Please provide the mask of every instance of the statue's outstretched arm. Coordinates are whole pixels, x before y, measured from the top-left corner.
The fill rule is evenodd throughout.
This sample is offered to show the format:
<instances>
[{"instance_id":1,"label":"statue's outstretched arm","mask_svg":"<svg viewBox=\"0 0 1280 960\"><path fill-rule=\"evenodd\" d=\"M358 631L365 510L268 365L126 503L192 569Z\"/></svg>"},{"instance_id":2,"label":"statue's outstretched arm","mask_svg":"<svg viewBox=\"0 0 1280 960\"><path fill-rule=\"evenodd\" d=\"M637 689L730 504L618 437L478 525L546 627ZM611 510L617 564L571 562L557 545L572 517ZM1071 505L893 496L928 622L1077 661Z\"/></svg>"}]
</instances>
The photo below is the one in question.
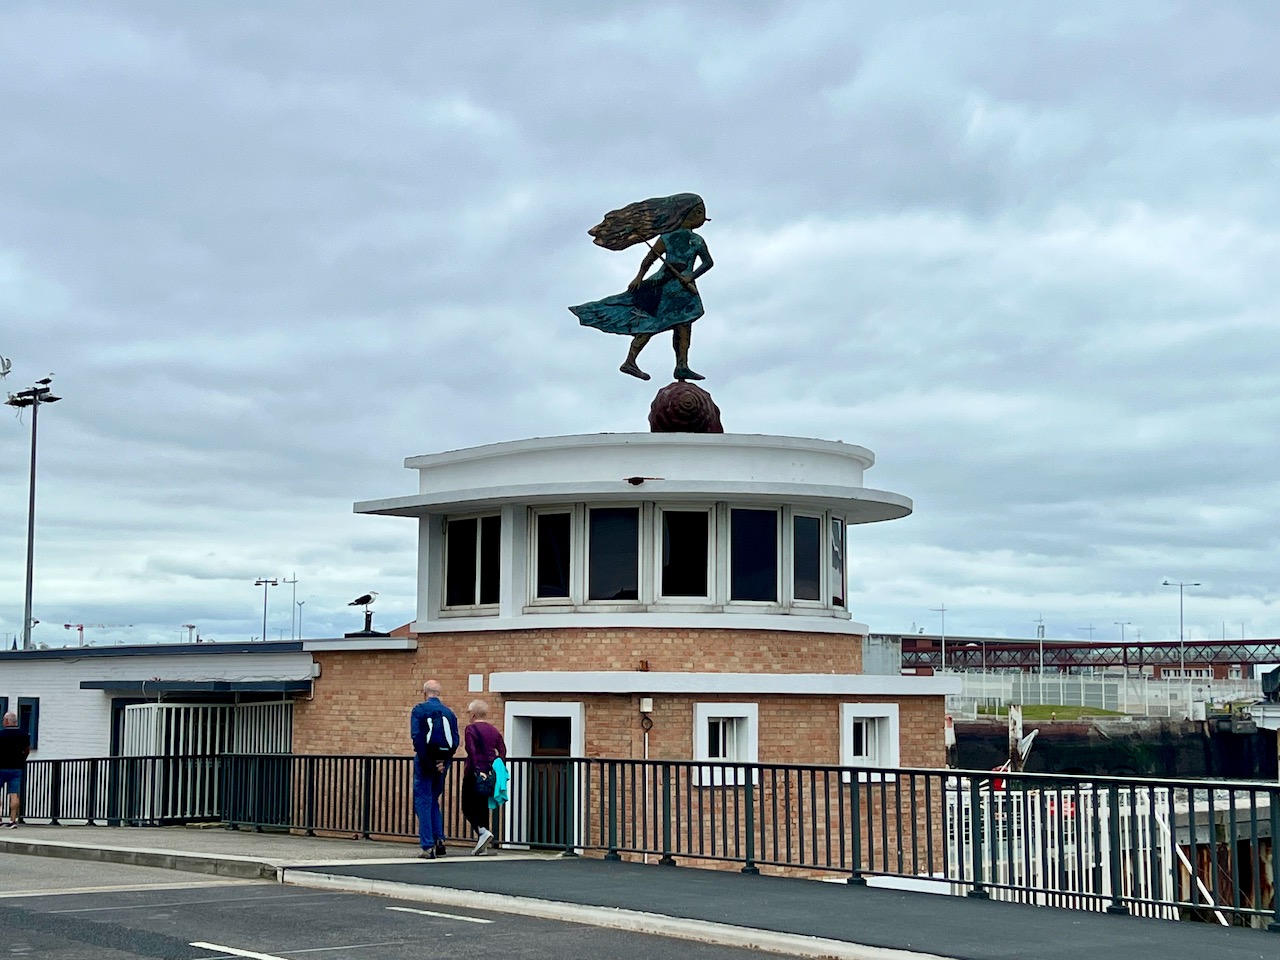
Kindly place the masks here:
<instances>
[{"instance_id":1,"label":"statue's outstretched arm","mask_svg":"<svg viewBox=\"0 0 1280 960\"><path fill-rule=\"evenodd\" d=\"M643 259L637 275L628 286L629 291L637 289L649 270L657 260L665 251L665 246L660 238L649 250Z\"/></svg>"}]
</instances>

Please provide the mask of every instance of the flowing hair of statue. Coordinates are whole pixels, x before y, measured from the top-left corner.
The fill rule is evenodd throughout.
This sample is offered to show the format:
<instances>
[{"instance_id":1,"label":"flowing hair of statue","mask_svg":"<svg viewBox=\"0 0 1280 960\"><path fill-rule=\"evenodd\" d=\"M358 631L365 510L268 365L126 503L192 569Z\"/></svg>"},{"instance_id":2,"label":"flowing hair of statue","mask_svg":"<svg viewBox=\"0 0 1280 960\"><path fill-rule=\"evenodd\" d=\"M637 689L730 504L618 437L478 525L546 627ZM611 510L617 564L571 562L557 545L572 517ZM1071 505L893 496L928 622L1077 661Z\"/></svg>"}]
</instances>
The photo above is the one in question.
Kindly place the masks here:
<instances>
[{"instance_id":1,"label":"flowing hair of statue","mask_svg":"<svg viewBox=\"0 0 1280 960\"><path fill-rule=\"evenodd\" d=\"M611 250L622 250L635 244L647 241L677 228L690 213L700 206L705 206L701 197L693 193L682 193L666 197L653 198L633 203L605 214L601 222L587 231L596 244Z\"/></svg>"}]
</instances>

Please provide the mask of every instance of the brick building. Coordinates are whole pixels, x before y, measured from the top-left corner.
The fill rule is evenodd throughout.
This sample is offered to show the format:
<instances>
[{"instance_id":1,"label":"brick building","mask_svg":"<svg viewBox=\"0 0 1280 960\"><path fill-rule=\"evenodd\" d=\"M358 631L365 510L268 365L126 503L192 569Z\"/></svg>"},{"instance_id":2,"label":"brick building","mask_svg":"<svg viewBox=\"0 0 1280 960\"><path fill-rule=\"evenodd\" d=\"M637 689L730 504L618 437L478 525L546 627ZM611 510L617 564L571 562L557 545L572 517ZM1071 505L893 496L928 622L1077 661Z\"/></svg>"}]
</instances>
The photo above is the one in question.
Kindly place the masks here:
<instances>
[{"instance_id":1,"label":"brick building","mask_svg":"<svg viewBox=\"0 0 1280 960\"><path fill-rule=\"evenodd\" d=\"M395 637L307 642L320 668L313 698L295 707L293 749L300 753L403 753L408 750L407 717L423 680L436 676L459 714L471 698L485 698L514 755L942 767L944 698L955 680L863 673L861 649L868 627L852 618L846 595L847 529L909 514L908 498L863 487L863 472L875 462L870 450L837 442L782 437L712 434L607 434L523 440L412 458L405 465L419 473L418 494L356 504L356 512L416 518L419 530L417 619Z\"/></svg>"}]
</instances>

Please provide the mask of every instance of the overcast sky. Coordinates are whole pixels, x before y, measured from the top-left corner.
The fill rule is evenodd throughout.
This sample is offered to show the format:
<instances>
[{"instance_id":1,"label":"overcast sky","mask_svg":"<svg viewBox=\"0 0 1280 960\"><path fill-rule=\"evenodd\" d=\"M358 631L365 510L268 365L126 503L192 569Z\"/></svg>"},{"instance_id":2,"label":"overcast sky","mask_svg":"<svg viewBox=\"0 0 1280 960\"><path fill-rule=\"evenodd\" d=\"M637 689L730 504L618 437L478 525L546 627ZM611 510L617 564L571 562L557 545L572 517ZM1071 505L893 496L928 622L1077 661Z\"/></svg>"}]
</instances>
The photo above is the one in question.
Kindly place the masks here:
<instances>
[{"instance_id":1,"label":"overcast sky","mask_svg":"<svg viewBox=\"0 0 1280 960\"><path fill-rule=\"evenodd\" d=\"M1280 280L1280 9L1272 2L979 3L555 2L4 2L0 8L0 355L12 359L11 392L53 372L61 401L40 413L34 640L75 642L64 622L134 625L86 631L96 640L178 640L187 622L219 641L261 635L262 577L295 577L308 637L360 628L350 598L377 589L376 626L386 630L414 616L415 523L351 515L353 501L415 492L404 457L526 436L646 430L648 404L671 364L668 343L656 340L641 362L657 374L649 385L617 373L626 341L580 327L565 306L618 291L641 255L594 248L585 232L606 210L657 194L700 192L713 220L701 231L715 257L691 353L731 432L800 435L863 444L879 458L865 483L914 498L911 518L851 529L851 611L878 632L942 627L950 634L1033 636L1040 614L1051 638L1113 637L1178 638L1178 591L1161 580L1201 581L1184 598L1187 636L1278 636L1276 459ZM30 418L0 414L0 634L21 631ZM290 636L291 586L271 593L267 637Z\"/></svg>"}]
</instances>

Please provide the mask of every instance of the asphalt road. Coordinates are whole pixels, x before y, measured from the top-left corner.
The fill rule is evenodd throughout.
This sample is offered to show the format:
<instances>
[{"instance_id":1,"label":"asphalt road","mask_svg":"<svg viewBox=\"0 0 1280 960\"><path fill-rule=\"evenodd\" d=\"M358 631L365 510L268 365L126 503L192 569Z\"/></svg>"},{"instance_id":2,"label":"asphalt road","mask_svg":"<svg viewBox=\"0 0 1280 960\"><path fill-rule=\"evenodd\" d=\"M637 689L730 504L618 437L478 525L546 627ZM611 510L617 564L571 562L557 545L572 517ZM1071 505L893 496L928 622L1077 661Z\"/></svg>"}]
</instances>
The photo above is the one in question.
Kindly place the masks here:
<instances>
[{"instance_id":1,"label":"asphalt road","mask_svg":"<svg viewBox=\"0 0 1280 960\"><path fill-rule=\"evenodd\" d=\"M426 958L489 956L526 960L603 957L619 960L656 960L669 957L693 960L759 960L760 953L564 923L458 909L434 909L428 904L349 894L316 892L260 881L202 881L180 873L148 868L0 855L0 957L48 960L223 960L246 956L287 960L422 960Z\"/></svg>"}]
</instances>

